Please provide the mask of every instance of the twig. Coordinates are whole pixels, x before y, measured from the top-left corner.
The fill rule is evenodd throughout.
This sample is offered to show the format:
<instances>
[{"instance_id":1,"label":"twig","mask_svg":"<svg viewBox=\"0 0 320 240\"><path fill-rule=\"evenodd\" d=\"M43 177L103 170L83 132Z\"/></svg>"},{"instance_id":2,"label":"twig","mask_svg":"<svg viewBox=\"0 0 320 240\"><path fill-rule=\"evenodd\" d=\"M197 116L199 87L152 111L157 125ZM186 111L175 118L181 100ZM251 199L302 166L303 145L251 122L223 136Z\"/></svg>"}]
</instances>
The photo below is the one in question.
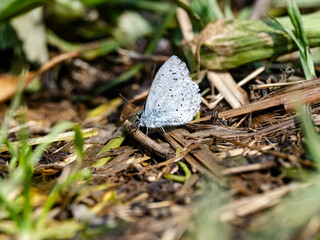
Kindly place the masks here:
<instances>
[{"instance_id":1,"label":"twig","mask_svg":"<svg viewBox=\"0 0 320 240\"><path fill-rule=\"evenodd\" d=\"M125 130L136 140L148 150L148 151L153 153L162 158L166 158L165 159L169 158L173 158L175 155L173 150L168 148L166 148L157 143L150 138L144 134L139 130L134 129L131 123L127 120L124 123Z\"/></svg>"}]
</instances>

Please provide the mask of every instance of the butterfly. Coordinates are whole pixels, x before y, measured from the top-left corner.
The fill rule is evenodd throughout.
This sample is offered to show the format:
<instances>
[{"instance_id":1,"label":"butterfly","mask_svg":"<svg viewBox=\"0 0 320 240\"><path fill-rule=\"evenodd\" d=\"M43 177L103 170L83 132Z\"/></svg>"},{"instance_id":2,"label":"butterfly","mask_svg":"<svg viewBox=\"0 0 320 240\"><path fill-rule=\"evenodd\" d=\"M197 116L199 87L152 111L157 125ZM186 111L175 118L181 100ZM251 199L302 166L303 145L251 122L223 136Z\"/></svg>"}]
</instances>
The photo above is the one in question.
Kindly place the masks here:
<instances>
[{"instance_id":1,"label":"butterfly","mask_svg":"<svg viewBox=\"0 0 320 240\"><path fill-rule=\"evenodd\" d=\"M200 91L198 86L190 77L189 71L185 63L180 60L177 56L173 55L163 64L157 73L153 81L145 104L145 108L138 115L138 130L140 126L148 128L161 128L163 131L163 127L168 126L176 126L185 124L192 120L200 108L201 98L199 91Z\"/></svg>"}]
</instances>

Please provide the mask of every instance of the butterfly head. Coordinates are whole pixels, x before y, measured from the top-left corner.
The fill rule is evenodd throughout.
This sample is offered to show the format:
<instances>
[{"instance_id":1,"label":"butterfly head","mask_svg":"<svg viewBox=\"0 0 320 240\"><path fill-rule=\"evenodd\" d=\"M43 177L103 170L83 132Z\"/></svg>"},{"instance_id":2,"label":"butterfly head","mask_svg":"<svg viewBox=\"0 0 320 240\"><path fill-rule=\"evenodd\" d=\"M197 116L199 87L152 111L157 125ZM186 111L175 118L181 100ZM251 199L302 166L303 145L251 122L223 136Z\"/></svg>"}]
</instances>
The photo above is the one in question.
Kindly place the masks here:
<instances>
[{"instance_id":1,"label":"butterfly head","mask_svg":"<svg viewBox=\"0 0 320 240\"><path fill-rule=\"evenodd\" d=\"M135 124L139 126L138 127L137 129L139 129L141 125L143 127L147 125L145 123L144 110L140 110L140 111L136 113L136 118L137 120Z\"/></svg>"},{"instance_id":2,"label":"butterfly head","mask_svg":"<svg viewBox=\"0 0 320 240\"><path fill-rule=\"evenodd\" d=\"M150 120L150 117L146 116L145 111L143 110L141 111L139 111L136 115L137 120L136 124L138 124L138 130L139 128L140 127L153 128L160 127L156 125L155 125L153 121Z\"/></svg>"}]
</instances>

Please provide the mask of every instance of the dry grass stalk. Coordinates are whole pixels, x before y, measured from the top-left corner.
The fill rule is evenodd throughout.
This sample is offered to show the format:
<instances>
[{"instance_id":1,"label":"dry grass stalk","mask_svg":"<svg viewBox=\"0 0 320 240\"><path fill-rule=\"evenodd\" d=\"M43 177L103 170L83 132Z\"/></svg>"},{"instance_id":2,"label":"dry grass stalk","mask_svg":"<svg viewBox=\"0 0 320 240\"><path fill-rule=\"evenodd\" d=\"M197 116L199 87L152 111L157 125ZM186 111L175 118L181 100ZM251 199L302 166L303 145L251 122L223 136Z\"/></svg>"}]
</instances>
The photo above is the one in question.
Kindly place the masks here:
<instances>
[{"instance_id":1,"label":"dry grass stalk","mask_svg":"<svg viewBox=\"0 0 320 240\"><path fill-rule=\"evenodd\" d=\"M220 214L220 219L223 221L230 221L234 220L239 217L244 217L270 207L278 203L284 195L285 195L289 192L296 191L305 186L303 185L292 184L286 186L280 187L274 190L269 191L265 193L252 196L231 202L223 207L219 210Z\"/></svg>"},{"instance_id":2,"label":"dry grass stalk","mask_svg":"<svg viewBox=\"0 0 320 240\"><path fill-rule=\"evenodd\" d=\"M177 8L177 17L180 27L183 36L183 40L186 42L190 42L194 38L193 27L190 19L187 13L181 8ZM181 0L186 4L188 4L188 1L186 0ZM193 48L192 51L195 52L195 48Z\"/></svg>"},{"instance_id":3,"label":"dry grass stalk","mask_svg":"<svg viewBox=\"0 0 320 240\"><path fill-rule=\"evenodd\" d=\"M246 172L257 171L277 166L275 162L268 162L266 163L256 163L243 166L239 166L226 169L221 172L222 175L226 175L237 174Z\"/></svg>"},{"instance_id":4,"label":"dry grass stalk","mask_svg":"<svg viewBox=\"0 0 320 240\"><path fill-rule=\"evenodd\" d=\"M237 108L246 104L249 103L249 99L247 93L241 88L237 85L230 73L224 72L217 72L209 71L207 74L210 84L217 88L219 92L223 95L226 101L230 104L232 108Z\"/></svg>"},{"instance_id":5,"label":"dry grass stalk","mask_svg":"<svg viewBox=\"0 0 320 240\"><path fill-rule=\"evenodd\" d=\"M244 85L256 77L265 70L265 67L261 67L255 70L246 77L237 83L238 86L240 87ZM208 108L211 109L215 108L219 102L223 100L224 98L224 96L220 93L215 97L215 101L211 103L208 104Z\"/></svg>"},{"instance_id":6,"label":"dry grass stalk","mask_svg":"<svg viewBox=\"0 0 320 240\"><path fill-rule=\"evenodd\" d=\"M26 86L35 78L46 71L60 63L66 60L77 57L80 55L78 52L70 52L66 53L63 53L54 57L44 64L36 71L29 72L25 77L24 87ZM19 77L6 74L4 75L0 75L0 86L1 84L0 102L1 102L5 101L11 98L14 94L16 92L20 77Z\"/></svg>"},{"instance_id":7,"label":"dry grass stalk","mask_svg":"<svg viewBox=\"0 0 320 240\"><path fill-rule=\"evenodd\" d=\"M212 151L201 144L198 150L191 153L192 156L197 159L198 162L203 166L204 166L212 173L216 176L220 176L221 166L219 166L217 162L218 162L214 155ZM176 140L183 147L189 146L195 141L193 140L189 140L184 137L190 134L187 130L179 128L180 129L175 129L168 132L172 138Z\"/></svg>"},{"instance_id":8,"label":"dry grass stalk","mask_svg":"<svg viewBox=\"0 0 320 240\"><path fill-rule=\"evenodd\" d=\"M219 118L229 118L238 116L253 112L254 112L281 105L285 105L284 106L286 110L291 110L293 107L296 101L301 101L306 104L314 104L320 100L320 79L319 78L307 81L291 86L286 87L278 91L274 92L265 98L259 100L250 104L237 108L218 113Z\"/></svg>"}]
</instances>

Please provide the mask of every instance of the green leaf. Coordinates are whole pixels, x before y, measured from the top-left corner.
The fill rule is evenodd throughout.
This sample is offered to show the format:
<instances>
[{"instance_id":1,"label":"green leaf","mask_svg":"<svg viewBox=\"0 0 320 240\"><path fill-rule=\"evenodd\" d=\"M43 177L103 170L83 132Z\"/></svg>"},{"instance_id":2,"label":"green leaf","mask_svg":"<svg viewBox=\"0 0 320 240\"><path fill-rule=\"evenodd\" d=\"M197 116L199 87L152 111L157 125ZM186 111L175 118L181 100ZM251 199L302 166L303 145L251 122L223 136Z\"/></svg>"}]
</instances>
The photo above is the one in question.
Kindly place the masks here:
<instances>
[{"instance_id":1,"label":"green leaf","mask_svg":"<svg viewBox=\"0 0 320 240\"><path fill-rule=\"evenodd\" d=\"M133 11L127 11L125 12L119 16L118 22L118 26L122 33L125 37L126 38L130 40L130 42L134 42L137 39L151 33L152 29L148 21L144 18L138 13ZM134 24L131 23L136 23Z\"/></svg>"},{"instance_id":2,"label":"green leaf","mask_svg":"<svg viewBox=\"0 0 320 240\"><path fill-rule=\"evenodd\" d=\"M124 134L123 136L115 138L110 139L103 149L96 155L98 155L108 151L111 149L115 149L121 146L126 137ZM105 165L111 158L112 157L105 157L100 159L97 162L91 166L95 167L101 167Z\"/></svg>"},{"instance_id":3,"label":"green leaf","mask_svg":"<svg viewBox=\"0 0 320 240\"><path fill-rule=\"evenodd\" d=\"M34 10L33 10L28 13L18 17L14 19L10 22L14 28L19 38L22 42L23 49L25 54L27 58L30 62L36 62L40 64L47 62L49 57L47 48L45 28L43 24L42 18L43 14L43 8L39 8Z\"/></svg>"},{"instance_id":4,"label":"green leaf","mask_svg":"<svg viewBox=\"0 0 320 240\"><path fill-rule=\"evenodd\" d=\"M24 13L28 11L44 4L47 0L1 0L0 3L0 22L2 21L6 21L16 16Z\"/></svg>"},{"instance_id":5,"label":"green leaf","mask_svg":"<svg viewBox=\"0 0 320 240\"><path fill-rule=\"evenodd\" d=\"M159 13L167 13L171 8L170 3L169 3L165 1L142 0L137 1L129 0L80 0L82 3L88 6L93 7L99 7L99 5L107 4L110 6L115 7L120 7L126 9L133 8L143 10L153 11Z\"/></svg>"},{"instance_id":6,"label":"green leaf","mask_svg":"<svg viewBox=\"0 0 320 240\"><path fill-rule=\"evenodd\" d=\"M190 7L199 15L200 15L202 20L205 24L218 19L224 19L224 16L218 3L217 0L191 0L190 3Z\"/></svg>"}]
</instances>

